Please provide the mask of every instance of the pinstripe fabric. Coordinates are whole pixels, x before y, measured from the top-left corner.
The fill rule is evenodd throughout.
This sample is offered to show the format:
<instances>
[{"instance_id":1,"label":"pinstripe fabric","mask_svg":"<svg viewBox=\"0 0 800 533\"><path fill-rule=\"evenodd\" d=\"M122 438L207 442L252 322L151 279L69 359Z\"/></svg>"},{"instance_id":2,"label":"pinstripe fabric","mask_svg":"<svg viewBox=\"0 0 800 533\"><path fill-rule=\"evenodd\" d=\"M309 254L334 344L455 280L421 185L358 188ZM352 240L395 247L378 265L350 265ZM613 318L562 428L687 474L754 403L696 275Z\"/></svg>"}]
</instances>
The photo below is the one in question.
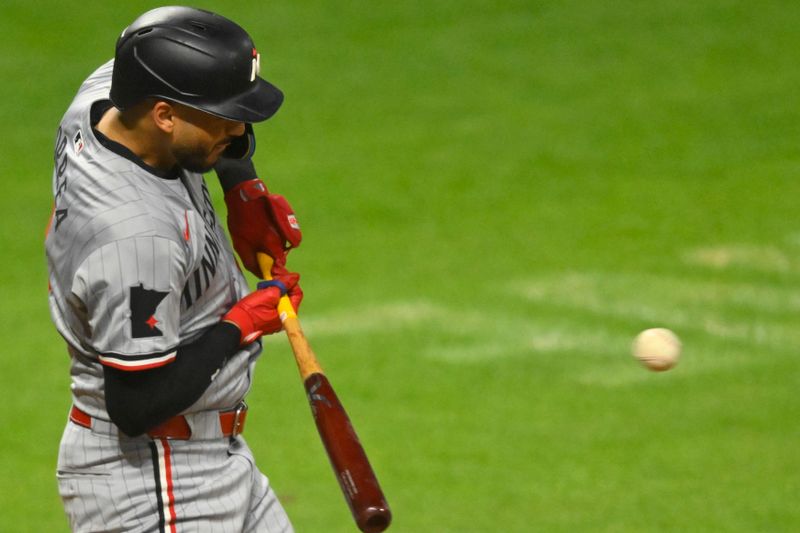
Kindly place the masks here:
<instances>
[{"instance_id":1,"label":"pinstripe fabric","mask_svg":"<svg viewBox=\"0 0 800 533\"><path fill-rule=\"evenodd\" d=\"M232 409L247 394L261 346L257 342L230 356L207 390L185 413L193 433L193 440L173 441L130 438L117 432L105 409L102 364L133 371L171 363L179 346L193 341L214 324L248 289L214 209L202 175L183 171L170 180L103 146L93 133L90 115L93 103L108 99L112 65L109 61L86 80L64 116L57 133L53 179L54 213L46 240L50 288L50 309L54 324L68 345L73 403L93 418L93 431L68 422L60 444L57 479L64 507L73 531L197 531L201 532L292 531L290 523L264 475L256 467L244 440L220 438L218 411Z\"/></svg>"},{"instance_id":2,"label":"pinstripe fabric","mask_svg":"<svg viewBox=\"0 0 800 533\"><path fill-rule=\"evenodd\" d=\"M77 406L94 417L106 419L101 363L132 370L169 364L178 346L192 341L217 322L232 304L249 291L218 219L202 175L181 170L176 179L166 179L107 148L93 134L90 114L94 102L107 100L113 63L109 61L88 78L63 117L57 137L53 178L55 213L46 240L50 285L50 308L55 326L70 346L73 395ZM253 365L261 347L255 343L231 358L205 394L188 412L231 408L248 392ZM152 311L149 334L143 316L136 322L136 292L163 295ZM146 335L134 332L137 325Z\"/></svg>"},{"instance_id":3,"label":"pinstripe fabric","mask_svg":"<svg viewBox=\"0 0 800 533\"><path fill-rule=\"evenodd\" d=\"M287 516L265 476L256 467L250 450L243 438L181 441L152 441L146 438L108 437L69 422L63 437L58 460L58 485L70 526L74 532L103 531L132 532L152 532L156 531L237 533L244 532L285 533L294 531Z\"/></svg>"}]
</instances>

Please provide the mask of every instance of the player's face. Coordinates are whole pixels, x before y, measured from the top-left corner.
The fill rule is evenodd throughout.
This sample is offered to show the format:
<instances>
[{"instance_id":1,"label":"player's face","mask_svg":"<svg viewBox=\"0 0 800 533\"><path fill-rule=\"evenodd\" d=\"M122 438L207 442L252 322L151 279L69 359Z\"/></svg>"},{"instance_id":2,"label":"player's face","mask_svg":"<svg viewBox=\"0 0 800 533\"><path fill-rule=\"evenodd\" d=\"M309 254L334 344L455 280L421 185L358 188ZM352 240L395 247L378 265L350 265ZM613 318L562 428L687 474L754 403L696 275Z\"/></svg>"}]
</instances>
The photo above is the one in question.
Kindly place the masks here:
<instances>
[{"instance_id":1,"label":"player's face","mask_svg":"<svg viewBox=\"0 0 800 533\"><path fill-rule=\"evenodd\" d=\"M233 139L246 133L244 123L224 119L186 106L179 106L176 110L175 130L173 138L172 153L180 166L190 171L203 173L210 170Z\"/></svg>"}]
</instances>

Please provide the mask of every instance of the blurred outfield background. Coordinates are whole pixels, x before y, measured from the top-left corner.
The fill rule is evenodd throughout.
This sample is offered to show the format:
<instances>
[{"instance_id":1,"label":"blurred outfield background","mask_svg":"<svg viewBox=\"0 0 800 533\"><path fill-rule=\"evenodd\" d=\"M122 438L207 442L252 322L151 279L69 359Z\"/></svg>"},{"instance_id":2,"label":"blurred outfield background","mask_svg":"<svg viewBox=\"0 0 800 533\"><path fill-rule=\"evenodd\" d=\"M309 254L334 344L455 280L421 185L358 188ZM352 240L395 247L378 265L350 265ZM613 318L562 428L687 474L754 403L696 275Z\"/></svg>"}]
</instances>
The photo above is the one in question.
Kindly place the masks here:
<instances>
[{"instance_id":1,"label":"blurred outfield background","mask_svg":"<svg viewBox=\"0 0 800 533\"><path fill-rule=\"evenodd\" d=\"M262 53L263 74L286 92L286 103L276 118L258 127L257 163L272 189L292 199L306 237L290 261L303 275L305 328L361 436L394 511L396 532L799 531L800 362L800 179L800 3L789 1L702 0L325 2L195 2L244 24ZM0 122L5 128L0 145L2 278L0 320L0 531L67 531L54 480L56 451L69 404L67 356L47 314L43 233L50 209L51 152L56 125L82 79L112 54L115 38L130 21L157 2L73 2L4 0L0 5ZM246 435L300 533L356 531L319 443L287 344L280 336L269 340L250 399L252 409ZM682 337L686 351L678 368L664 375L645 372L628 354L635 333L649 326L669 326Z\"/></svg>"}]
</instances>

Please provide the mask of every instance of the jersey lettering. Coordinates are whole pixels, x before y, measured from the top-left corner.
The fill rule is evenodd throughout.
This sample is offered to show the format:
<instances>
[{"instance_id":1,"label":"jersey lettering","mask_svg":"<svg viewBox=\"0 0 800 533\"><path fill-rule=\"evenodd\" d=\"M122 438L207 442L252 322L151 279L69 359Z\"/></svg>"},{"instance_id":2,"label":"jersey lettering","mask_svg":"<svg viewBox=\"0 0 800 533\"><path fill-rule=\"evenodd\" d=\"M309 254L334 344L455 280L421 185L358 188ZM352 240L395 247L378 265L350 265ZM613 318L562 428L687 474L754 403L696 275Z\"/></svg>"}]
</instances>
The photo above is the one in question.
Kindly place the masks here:
<instances>
[{"instance_id":1,"label":"jersey lettering","mask_svg":"<svg viewBox=\"0 0 800 533\"><path fill-rule=\"evenodd\" d=\"M67 142L67 138L61 126L57 132L56 149L54 155L54 159L56 171L56 189L54 198L56 209L55 214L56 218L54 227L54 231L57 231L62 221L67 215L67 209L59 209L60 203L62 196L66 189L67 183L66 171L68 166L68 160L66 152Z\"/></svg>"},{"instance_id":2,"label":"jersey lettering","mask_svg":"<svg viewBox=\"0 0 800 533\"><path fill-rule=\"evenodd\" d=\"M68 213L68 209L64 208L65 209L56 209L54 215L55 220L54 231L57 231L62 221L66 218Z\"/></svg>"},{"instance_id":3,"label":"jersey lettering","mask_svg":"<svg viewBox=\"0 0 800 533\"><path fill-rule=\"evenodd\" d=\"M187 281L182 294L182 299L185 310L190 308L203 294L210 285L213 278L216 274L217 268L221 253L221 247L214 237L214 233L207 228L205 239L204 250L200 265L195 270Z\"/></svg>"},{"instance_id":4,"label":"jersey lettering","mask_svg":"<svg viewBox=\"0 0 800 533\"><path fill-rule=\"evenodd\" d=\"M216 219L215 212L211 198L208 190L204 182L202 186L203 205L202 214L207 228L214 228L216 225Z\"/></svg>"},{"instance_id":5,"label":"jersey lettering","mask_svg":"<svg viewBox=\"0 0 800 533\"><path fill-rule=\"evenodd\" d=\"M203 294L210 286L213 279L217 272L217 268L222 251L222 247L218 240L216 230L216 218L211 197L204 182L201 187L202 199L202 205L198 206L205 225L205 240L202 258L199 266L189 277L182 293L182 302L185 310L190 308Z\"/></svg>"},{"instance_id":6,"label":"jersey lettering","mask_svg":"<svg viewBox=\"0 0 800 533\"><path fill-rule=\"evenodd\" d=\"M209 284L210 280L216 273L216 267L221 251L218 243L217 243L211 238L207 236L204 248L204 254L201 263L201 268L207 285Z\"/></svg>"}]
</instances>

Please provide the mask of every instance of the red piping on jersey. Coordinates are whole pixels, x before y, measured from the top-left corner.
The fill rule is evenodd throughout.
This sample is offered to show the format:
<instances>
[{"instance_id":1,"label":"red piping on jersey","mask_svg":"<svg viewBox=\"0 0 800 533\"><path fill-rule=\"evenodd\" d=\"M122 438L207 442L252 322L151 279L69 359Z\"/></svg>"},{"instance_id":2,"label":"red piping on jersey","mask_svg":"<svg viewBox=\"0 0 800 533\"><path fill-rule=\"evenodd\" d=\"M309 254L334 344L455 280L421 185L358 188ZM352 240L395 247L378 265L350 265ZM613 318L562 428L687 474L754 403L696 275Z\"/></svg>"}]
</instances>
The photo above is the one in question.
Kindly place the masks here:
<instances>
[{"instance_id":1,"label":"red piping on jersey","mask_svg":"<svg viewBox=\"0 0 800 533\"><path fill-rule=\"evenodd\" d=\"M170 533L177 533L175 522L176 522L176 515L174 505L174 497L172 476L171 451L169 440L165 438L160 439L160 440L164 450L165 475L167 484L167 492L169 516L166 520L170 527Z\"/></svg>"},{"instance_id":2,"label":"red piping on jersey","mask_svg":"<svg viewBox=\"0 0 800 533\"><path fill-rule=\"evenodd\" d=\"M45 238L46 238L50 231L52 224L53 219L55 214L56 208L55 204L54 204L47 224L45 232Z\"/></svg>"},{"instance_id":3,"label":"red piping on jersey","mask_svg":"<svg viewBox=\"0 0 800 533\"><path fill-rule=\"evenodd\" d=\"M183 236L186 241L189 241L190 237L189 228L188 215L188 211L185 211L185 228Z\"/></svg>"}]
</instances>

